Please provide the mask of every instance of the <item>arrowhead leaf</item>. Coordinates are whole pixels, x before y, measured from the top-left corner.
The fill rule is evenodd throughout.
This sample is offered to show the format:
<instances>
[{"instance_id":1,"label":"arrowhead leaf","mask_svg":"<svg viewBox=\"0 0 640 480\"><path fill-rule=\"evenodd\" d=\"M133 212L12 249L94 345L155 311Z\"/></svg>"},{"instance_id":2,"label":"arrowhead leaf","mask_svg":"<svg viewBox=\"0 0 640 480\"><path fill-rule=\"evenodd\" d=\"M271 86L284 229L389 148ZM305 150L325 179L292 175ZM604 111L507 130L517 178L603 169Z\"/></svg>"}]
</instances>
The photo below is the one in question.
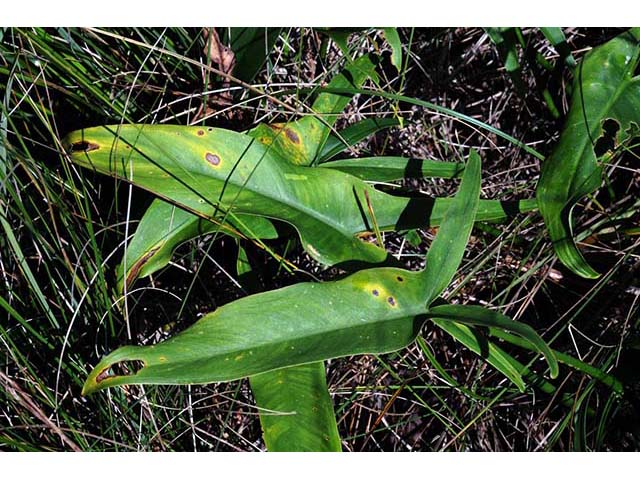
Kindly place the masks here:
<instances>
[{"instance_id":1,"label":"arrowhead leaf","mask_svg":"<svg viewBox=\"0 0 640 480\"><path fill-rule=\"evenodd\" d=\"M323 283L304 283L246 297L228 304L207 315L183 332L160 344L145 347L129 346L121 347L103 359L89 375L83 389L84 395L115 385L151 383L156 384L188 384L227 381L327 359L362 353L385 353L403 348L414 340L429 313L429 304L442 286L442 279L429 280L428 274L450 276L453 260L449 259L444 270L430 266L418 273L396 268L377 268L360 271L341 280ZM472 154L464 174L460 190L447 210L442 227L444 245L454 227L461 225L470 231L478 204L469 195L479 191L479 158ZM142 366L124 374L115 372L116 366L138 361ZM461 259L458 242L454 242L454 247L449 247L451 259ZM432 247L441 252L437 237ZM459 214L466 217L460 222Z\"/></svg>"},{"instance_id":2,"label":"arrowhead leaf","mask_svg":"<svg viewBox=\"0 0 640 480\"><path fill-rule=\"evenodd\" d=\"M640 31L631 30L596 48L587 54L577 69L570 110L558 143L549 158L544 161L537 189L538 204L559 260L576 274L586 278L597 278L599 274L586 261L574 242L571 220L572 210L581 198L597 190L601 186L603 170L602 165L611 159L611 151L596 153L597 146L609 136L614 145L621 145L637 136L640 123L640 76L633 76L639 62L640 46ZM606 122L612 122L613 131L605 132Z\"/></svg>"}]
</instances>

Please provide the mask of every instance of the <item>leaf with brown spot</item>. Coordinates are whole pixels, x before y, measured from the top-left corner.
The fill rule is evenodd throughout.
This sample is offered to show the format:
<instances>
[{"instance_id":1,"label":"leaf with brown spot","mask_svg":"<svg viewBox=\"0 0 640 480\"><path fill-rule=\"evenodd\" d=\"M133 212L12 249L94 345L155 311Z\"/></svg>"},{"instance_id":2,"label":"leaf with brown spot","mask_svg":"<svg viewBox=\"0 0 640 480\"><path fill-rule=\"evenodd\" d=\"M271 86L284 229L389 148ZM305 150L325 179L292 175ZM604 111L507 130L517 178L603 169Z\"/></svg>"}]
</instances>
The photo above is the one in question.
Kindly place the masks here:
<instances>
[{"instance_id":1,"label":"leaf with brown spot","mask_svg":"<svg viewBox=\"0 0 640 480\"><path fill-rule=\"evenodd\" d=\"M433 290L424 288L425 277L440 272L427 264L427 270L416 272L394 268L377 268L360 271L338 281L319 283L300 283L289 287L249 296L230 303L209 314L178 335L157 345L141 347L131 346L122 347L104 358L89 375L83 389L84 394L119 385L150 383L155 384L185 384L227 381L327 359L362 353L383 353L398 350L412 342L429 316ZM457 213L465 214L464 225L474 222L477 200L470 209L461 206L469 202L469 193L480 191L477 166L466 167L459 194L454 198L454 204L462 208L450 208L444 224L435 241L458 225ZM97 376L114 365L141 360L145 365L133 373L109 376L98 383ZM529 336L537 342L541 342L533 331L520 326L513 326L503 318L494 316L490 320L493 324ZM457 316L458 311L436 308L433 317ZM485 321L473 311L464 311L464 316L477 323ZM383 294L378 296L370 295L373 289ZM398 276L406 280L400 284L397 280Z\"/></svg>"},{"instance_id":2,"label":"leaf with brown spot","mask_svg":"<svg viewBox=\"0 0 640 480\"><path fill-rule=\"evenodd\" d=\"M387 254L383 249L357 238L358 233L372 230L367 213L366 191L380 231L424 227L437 225L453 199L409 198L390 195L375 189L358 178L333 170L292 165L267 147L241 134L215 128L203 138L196 136L197 127L161 125L125 125L110 127L99 127L73 132L65 141L68 146L82 137L102 146L99 150L71 154L71 159L82 166L129 181L158 195L205 219L221 216L235 220L242 215L272 218L291 223L298 232L303 246L314 259L327 265L350 261L378 264L386 260ZM505 208L497 201L484 201L477 220L486 220L505 217ZM212 168L205 155L213 151L223 160L216 168Z\"/></svg>"}]
</instances>

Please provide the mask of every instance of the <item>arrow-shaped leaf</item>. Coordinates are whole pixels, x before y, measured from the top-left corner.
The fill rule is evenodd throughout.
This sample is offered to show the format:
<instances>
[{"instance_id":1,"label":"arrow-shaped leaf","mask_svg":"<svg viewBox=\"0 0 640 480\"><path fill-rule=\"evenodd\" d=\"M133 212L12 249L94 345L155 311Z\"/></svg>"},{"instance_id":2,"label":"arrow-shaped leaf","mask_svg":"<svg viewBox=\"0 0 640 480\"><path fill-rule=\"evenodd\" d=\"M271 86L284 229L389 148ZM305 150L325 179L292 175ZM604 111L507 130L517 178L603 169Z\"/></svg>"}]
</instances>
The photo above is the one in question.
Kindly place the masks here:
<instances>
[{"instance_id":1,"label":"arrow-shaped leaf","mask_svg":"<svg viewBox=\"0 0 640 480\"><path fill-rule=\"evenodd\" d=\"M396 268L376 268L358 272L339 281L322 283L302 283L281 289L249 296L226 305L204 317L191 327L169 340L149 347L124 346L103 359L90 374L83 389L85 394L116 385L148 383L165 384L205 383L231 380L292 366L305 364L336 357L361 353L382 353L400 349L414 340L429 312L427 302L435 289L424 289L425 271L416 273ZM470 186L472 180L480 181L477 172L479 159L472 156L463 176L462 195L456 197L453 202L466 203L469 192L476 191L480 185ZM112 372L115 365L141 361L143 367L124 375ZM446 216L441 230L449 231L451 222L458 223L458 219ZM461 258L457 242L451 249L451 255ZM475 212L470 208L465 224L473 219Z\"/></svg>"},{"instance_id":2,"label":"arrow-shaped leaf","mask_svg":"<svg viewBox=\"0 0 640 480\"><path fill-rule=\"evenodd\" d=\"M543 164L537 191L538 204L558 257L573 272L586 278L596 278L600 275L587 263L574 242L571 221L571 212L580 199L598 189L602 181L602 164L611 159L611 150L637 136L640 123L640 76L633 76L638 64L640 52L640 29L632 29L588 53L576 71L573 97L569 113L559 141L551 155Z\"/></svg>"},{"instance_id":3,"label":"arrow-shaped leaf","mask_svg":"<svg viewBox=\"0 0 640 480\"><path fill-rule=\"evenodd\" d=\"M231 220L223 215L218 222L209 222L186 210L179 211L173 206L158 198L144 214L118 268L118 289L123 291L125 277L129 286L136 278L151 274L167 264L176 248L181 244L200 235L212 232L233 233L224 222ZM269 126L263 123L247 134L270 146L273 153L294 164L310 165L321 144L312 145L312 141L320 142L327 137L332 126L351 96L347 94L321 93L311 108L318 114L331 114L323 119L307 117L284 126ZM337 154L345 148L344 142L351 144L369 134L393 124L387 120L368 119L344 130L340 138L330 135L321 155L322 159ZM366 78L375 76L375 65L369 57L364 57L333 78L329 85L340 87L351 85L361 86ZM238 216L232 227L249 238L274 238L278 235L270 221L265 217ZM246 46L245 54L256 57L256 40L265 34L257 29L231 29L231 36L238 43L234 46L238 48L237 57ZM304 138L305 148L301 148L300 138Z\"/></svg>"},{"instance_id":4,"label":"arrow-shaped leaf","mask_svg":"<svg viewBox=\"0 0 640 480\"><path fill-rule=\"evenodd\" d=\"M65 139L66 148L71 152L71 159L81 165L131 182L179 205L202 218L214 219L222 214L230 218L238 218L242 215L254 215L282 220L295 226L300 235L304 249L319 262L330 265L351 260L378 263L385 260L387 254L381 249L356 237L358 233L372 231L365 190L381 230L405 229L438 225L451 203L451 199L411 198L392 196L376 190L361 180L335 170L296 166L271 153L270 149L244 135L220 129L194 127L127 125L119 127L98 127L74 132ZM504 218L511 208L498 201L485 201L475 220L491 220ZM532 209L531 202L521 202L523 209ZM520 208L518 202L510 206Z\"/></svg>"}]
</instances>

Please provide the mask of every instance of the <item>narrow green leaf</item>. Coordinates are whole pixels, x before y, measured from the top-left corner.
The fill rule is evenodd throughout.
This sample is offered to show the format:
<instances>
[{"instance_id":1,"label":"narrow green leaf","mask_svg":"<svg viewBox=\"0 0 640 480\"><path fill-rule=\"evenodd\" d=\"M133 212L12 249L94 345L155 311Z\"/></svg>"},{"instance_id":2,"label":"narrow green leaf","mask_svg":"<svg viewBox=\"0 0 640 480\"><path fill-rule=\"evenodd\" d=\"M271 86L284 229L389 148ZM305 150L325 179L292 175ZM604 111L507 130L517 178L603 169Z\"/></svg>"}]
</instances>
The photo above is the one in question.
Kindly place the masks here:
<instances>
[{"instance_id":1,"label":"narrow green leaf","mask_svg":"<svg viewBox=\"0 0 640 480\"><path fill-rule=\"evenodd\" d=\"M425 301L427 306L441 294L453 278L462 259L472 229L479 203L479 198L481 179L481 163L479 155L473 149L470 153L459 190L444 216L441 226L432 244L427 253L425 270L421 274L424 280Z\"/></svg>"},{"instance_id":2,"label":"narrow green leaf","mask_svg":"<svg viewBox=\"0 0 640 480\"><path fill-rule=\"evenodd\" d=\"M399 119L393 118L367 118L343 129L337 134L333 133L328 137L326 142L319 155L319 164L328 161L348 148L367 138L371 135L381 130L400 125Z\"/></svg>"},{"instance_id":3,"label":"narrow green leaf","mask_svg":"<svg viewBox=\"0 0 640 480\"><path fill-rule=\"evenodd\" d=\"M550 368L550 374L552 378L556 378L558 374L558 365L556 357L554 353L546 343L529 325L517 322L498 312L477 306L465 305L440 305L429 308L429 315L441 319L450 319L468 325L499 328L518 335L528 342L537 351L543 354Z\"/></svg>"},{"instance_id":4,"label":"narrow green leaf","mask_svg":"<svg viewBox=\"0 0 640 480\"><path fill-rule=\"evenodd\" d=\"M4 105L0 107L0 193L4 192L4 184L6 180L7 176L7 152L6 150L7 138L6 134L7 130L7 118L5 115Z\"/></svg>"},{"instance_id":5,"label":"narrow green leaf","mask_svg":"<svg viewBox=\"0 0 640 480\"><path fill-rule=\"evenodd\" d=\"M402 68L402 43L399 36L397 28L389 27L387 28L383 28L383 31L385 39L391 48L392 49L391 62L396 68L399 73Z\"/></svg>"},{"instance_id":6,"label":"narrow green leaf","mask_svg":"<svg viewBox=\"0 0 640 480\"><path fill-rule=\"evenodd\" d=\"M535 149L501 130L473 117L464 114L449 108L430 102L407 96L380 90L361 88L333 88L328 86L321 89L327 93L359 94L388 99L408 103L412 105L417 105L436 112L451 116L463 122L477 127L492 133L518 147L537 158L543 160L544 156ZM299 89L297 92L305 91L305 89Z\"/></svg>"},{"instance_id":7,"label":"narrow green leaf","mask_svg":"<svg viewBox=\"0 0 640 480\"><path fill-rule=\"evenodd\" d=\"M513 358L493 343L485 339L472 329L466 325L448 319L432 318L433 323L445 331L453 338L481 357L505 376L514 383L521 392L525 392L525 384L519 370L513 360Z\"/></svg>"},{"instance_id":8,"label":"narrow green leaf","mask_svg":"<svg viewBox=\"0 0 640 480\"><path fill-rule=\"evenodd\" d=\"M268 450L274 452L304 452L341 451L341 444L334 413L332 401L327 388L324 361L286 368L253 376L249 378L256 402L259 408L264 440Z\"/></svg>"},{"instance_id":9,"label":"narrow green leaf","mask_svg":"<svg viewBox=\"0 0 640 480\"><path fill-rule=\"evenodd\" d=\"M553 350L553 352L559 362L569 366L599 381L613 390L618 395L622 395L624 390L623 384L615 377L605 372L598 368L557 350ZM531 343L507 332L500 328L495 328L491 327L489 331L490 335L494 336L517 346L531 350L538 351Z\"/></svg>"},{"instance_id":10,"label":"narrow green leaf","mask_svg":"<svg viewBox=\"0 0 640 480\"><path fill-rule=\"evenodd\" d=\"M405 178L427 178L431 177L442 178L455 178L460 177L464 169L464 163L438 161L434 160L386 156L366 157L352 159L338 160L321 164L320 167L334 169L357 177L367 181L385 182L399 180Z\"/></svg>"},{"instance_id":11,"label":"narrow green leaf","mask_svg":"<svg viewBox=\"0 0 640 480\"><path fill-rule=\"evenodd\" d=\"M560 27L540 27L540 30L547 39L554 47L560 56L562 61L564 61L566 65L572 68L575 67L577 63L571 52L566 40L564 33Z\"/></svg>"},{"instance_id":12,"label":"narrow green leaf","mask_svg":"<svg viewBox=\"0 0 640 480\"><path fill-rule=\"evenodd\" d=\"M581 198L597 190L602 182L603 164L610 160L614 149L638 136L640 121L640 77L634 75L639 60L640 42L631 31L623 34L587 53L577 70L570 110L558 144L543 165L537 191L539 207L558 257L570 270L585 278L596 278L600 275L586 262L574 241L571 218L572 210Z\"/></svg>"},{"instance_id":13,"label":"narrow green leaf","mask_svg":"<svg viewBox=\"0 0 640 480\"><path fill-rule=\"evenodd\" d=\"M499 54L504 64L505 68L511 79L517 92L521 95L525 93L525 87L521 72L521 66L519 60L518 50L519 38L519 29L512 27L503 27L497 28L491 27L485 29L491 40L496 45Z\"/></svg>"}]
</instances>

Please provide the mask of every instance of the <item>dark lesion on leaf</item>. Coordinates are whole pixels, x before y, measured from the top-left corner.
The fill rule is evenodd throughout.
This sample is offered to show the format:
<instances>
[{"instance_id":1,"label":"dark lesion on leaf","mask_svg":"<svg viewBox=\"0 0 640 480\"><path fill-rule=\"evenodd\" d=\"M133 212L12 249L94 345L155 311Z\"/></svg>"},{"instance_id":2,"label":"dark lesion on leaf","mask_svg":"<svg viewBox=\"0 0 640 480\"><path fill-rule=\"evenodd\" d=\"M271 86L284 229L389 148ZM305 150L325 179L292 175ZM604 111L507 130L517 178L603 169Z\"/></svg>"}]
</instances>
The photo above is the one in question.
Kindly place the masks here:
<instances>
[{"instance_id":1,"label":"dark lesion on leaf","mask_svg":"<svg viewBox=\"0 0 640 480\"><path fill-rule=\"evenodd\" d=\"M218 166L220 164L221 160L219 156L210 152L207 152L205 156L206 161L212 165L214 166Z\"/></svg>"},{"instance_id":2,"label":"dark lesion on leaf","mask_svg":"<svg viewBox=\"0 0 640 480\"><path fill-rule=\"evenodd\" d=\"M83 140L77 142L71 143L69 147L70 153L83 152L88 152L97 150L101 147L98 144Z\"/></svg>"},{"instance_id":3,"label":"dark lesion on leaf","mask_svg":"<svg viewBox=\"0 0 640 480\"><path fill-rule=\"evenodd\" d=\"M151 249L146 253L137 261L134 264L130 269L126 277L126 285L128 289L138 276L142 268L155 253L160 249L160 245Z\"/></svg>"},{"instance_id":4,"label":"dark lesion on leaf","mask_svg":"<svg viewBox=\"0 0 640 480\"><path fill-rule=\"evenodd\" d=\"M300 144L300 139L297 133L293 130L289 128L285 128L285 134L288 139L292 142L296 144Z\"/></svg>"}]
</instances>

